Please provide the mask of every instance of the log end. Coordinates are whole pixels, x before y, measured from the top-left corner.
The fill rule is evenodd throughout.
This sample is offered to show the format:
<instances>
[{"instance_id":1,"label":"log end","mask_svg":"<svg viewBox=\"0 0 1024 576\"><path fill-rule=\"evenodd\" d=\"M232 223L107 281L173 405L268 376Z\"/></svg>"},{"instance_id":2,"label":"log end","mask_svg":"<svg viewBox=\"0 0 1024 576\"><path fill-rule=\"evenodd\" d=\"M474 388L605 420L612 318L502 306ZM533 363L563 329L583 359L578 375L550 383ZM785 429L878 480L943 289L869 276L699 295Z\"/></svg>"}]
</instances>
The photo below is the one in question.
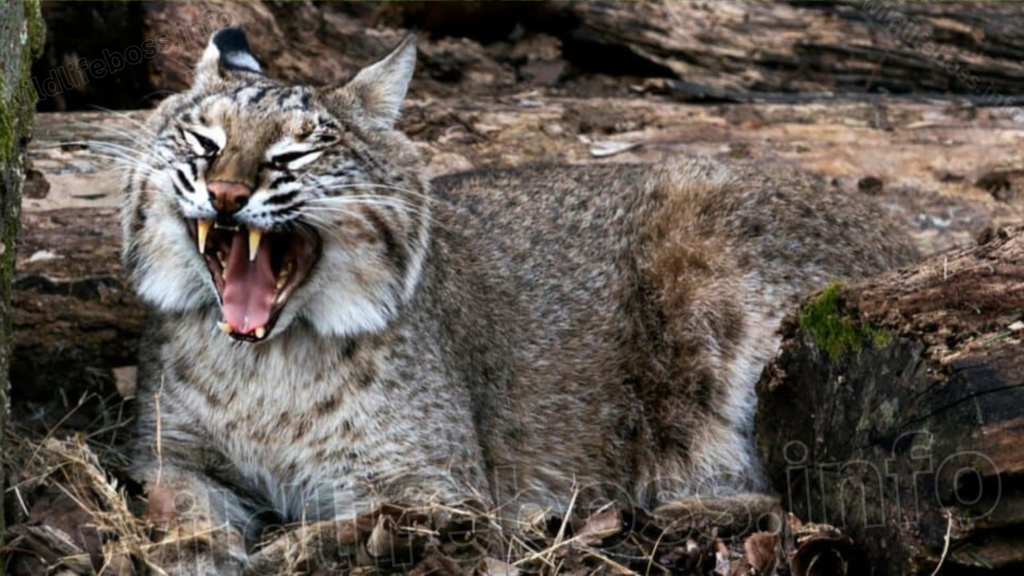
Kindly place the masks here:
<instances>
[{"instance_id":1,"label":"log end","mask_svg":"<svg viewBox=\"0 0 1024 576\"><path fill-rule=\"evenodd\" d=\"M1019 448L1024 425L1024 362L1021 318L1024 295L1024 227L1001 231L986 243L852 284L832 284L808 300L783 323L781 349L758 383L757 446L772 486L783 498L784 504L802 520L837 526L862 546L870 566L886 566L887 573L928 573L939 564L966 569L1024 566L1024 547L1007 545L1007 535L1024 531L1024 454ZM945 553L947 533L951 544Z\"/></svg>"}]
</instances>

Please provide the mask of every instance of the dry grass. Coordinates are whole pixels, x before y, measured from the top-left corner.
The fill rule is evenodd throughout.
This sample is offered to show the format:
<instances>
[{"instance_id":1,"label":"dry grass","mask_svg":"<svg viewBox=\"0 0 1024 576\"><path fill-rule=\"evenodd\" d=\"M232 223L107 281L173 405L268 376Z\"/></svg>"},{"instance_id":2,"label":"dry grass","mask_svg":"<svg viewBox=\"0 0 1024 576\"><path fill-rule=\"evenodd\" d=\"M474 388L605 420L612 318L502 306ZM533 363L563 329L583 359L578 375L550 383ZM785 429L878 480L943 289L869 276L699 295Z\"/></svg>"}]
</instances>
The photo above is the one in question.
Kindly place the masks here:
<instances>
[{"instance_id":1,"label":"dry grass","mask_svg":"<svg viewBox=\"0 0 1024 576\"><path fill-rule=\"evenodd\" d=\"M379 574L383 573L512 575L655 574L801 574L809 559L801 552L811 540L815 553L844 559L850 543L828 528L799 528L782 536L762 532L749 539L720 539L713 535L700 537L674 523L636 511L607 506L584 516L574 512L579 494L573 493L568 511L560 515L542 511L511 526L497 513L469 501L455 506L406 507L387 505L370 510L353 519L327 522L303 522L276 530L254 548L246 573L265 575ZM59 439L50 434L35 440L11 433L6 461L16 480L7 490L7 500L19 509L22 520L11 527L6 548L10 574L165 574L156 561L161 547L178 544L168 532L154 530L145 519L140 487L119 481L109 470L125 464L118 452L103 444L92 446L80 435Z\"/></svg>"}]
</instances>

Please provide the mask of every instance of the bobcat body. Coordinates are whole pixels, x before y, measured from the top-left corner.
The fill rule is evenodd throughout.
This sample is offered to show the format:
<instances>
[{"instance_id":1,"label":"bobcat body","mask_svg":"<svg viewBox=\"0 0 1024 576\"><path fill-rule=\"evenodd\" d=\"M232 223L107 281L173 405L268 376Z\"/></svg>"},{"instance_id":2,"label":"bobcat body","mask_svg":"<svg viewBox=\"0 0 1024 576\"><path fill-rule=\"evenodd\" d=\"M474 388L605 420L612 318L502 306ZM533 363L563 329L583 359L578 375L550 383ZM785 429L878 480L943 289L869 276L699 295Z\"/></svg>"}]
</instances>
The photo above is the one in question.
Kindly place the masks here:
<instances>
[{"instance_id":1,"label":"bobcat body","mask_svg":"<svg viewBox=\"0 0 1024 576\"><path fill-rule=\"evenodd\" d=\"M228 28L215 35L197 68L195 87L162 103L143 130L141 160L127 177L123 215L125 263L152 312L144 343L135 472L156 493L191 495L186 505L150 507L154 517L231 526L223 548L240 560L257 511L269 509L286 521L347 517L381 500L403 502L476 500L509 510L509 502L562 509L576 486L588 494L649 507L721 489L752 492L762 488L752 446L753 384L778 345L778 321L799 298L837 278L860 277L910 260L913 251L878 210L837 194L814 178L762 166L691 160L655 166L625 165L529 167L462 174L427 182L414 145L392 127L412 71L416 51L410 40L342 87L285 86L263 76L240 31Z\"/></svg>"}]
</instances>

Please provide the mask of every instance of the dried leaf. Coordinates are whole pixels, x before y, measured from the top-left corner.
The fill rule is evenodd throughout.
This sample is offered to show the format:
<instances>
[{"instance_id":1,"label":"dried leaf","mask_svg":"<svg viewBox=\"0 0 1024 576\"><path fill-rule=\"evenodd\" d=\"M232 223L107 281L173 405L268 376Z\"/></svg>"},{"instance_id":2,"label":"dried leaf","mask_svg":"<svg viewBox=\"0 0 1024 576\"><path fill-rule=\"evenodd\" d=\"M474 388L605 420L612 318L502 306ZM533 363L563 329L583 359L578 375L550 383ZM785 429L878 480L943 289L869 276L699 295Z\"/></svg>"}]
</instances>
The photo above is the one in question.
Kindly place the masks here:
<instances>
[{"instance_id":1,"label":"dried leaf","mask_svg":"<svg viewBox=\"0 0 1024 576\"><path fill-rule=\"evenodd\" d=\"M596 513L588 518L582 528L578 531L576 536L579 541L589 545L596 545L606 538L616 535L622 530L622 518L620 510L616 508L612 508Z\"/></svg>"},{"instance_id":2,"label":"dried leaf","mask_svg":"<svg viewBox=\"0 0 1024 576\"><path fill-rule=\"evenodd\" d=\"M797 516L790 512L791 513L787 513L787 519L790 529L793 533L797 533L801 531L803 527L803 522Z\"/></svg>"},{"instance_id":3,"label":"dried leaf","mask_svg":"<svg viewBox=\"0 0 1024 576\"><path fill-rule=\"evenodd\" d=\"M93 568L90 556L86 551L79 547L72 537L60 529L44 525L37 526L20 525L9 528L9 533L19 537L11 547L23 550L29 550L43 560L49 567L66 567L80 574L89 574L93 572Z\"/></svg>"},{"instance_id":4,"label":"dried leaf","mask_svg":"<svg viewBox=\"0 0 1024 576\"><path fill-rule=\"evenodd\" d=\"M847 536L843 536L838 530L826 525L808 525L803 528L798 538L799 545L789 561L791 573L795 576L846 576L849 572L850 559L853 549L853 540Z\"/></svg>"},{"instance_id":5,"label":"dried leaf","mask_svg":"<svg viewBox=\"0 0 1024 576\"><path fill-rule=\"evenodd\" d=\"M374 557L379 558L390 555L394 547L394 542L390 526L391 522L389 518L382 514L378 519L376 524L366 544L366 549L369 554Z\"/></svg>"},{"instance_id":6,"label":"dried leaf","mask_svg":"<svg viewBox=\"0 0 1024 576\"><path fill-rule=\"evenodd\" d=\"M759 532L750 536L744 543L744 549L746 561L756 570L760 573L765 572L772 573L776 565L779 537L775 534L763 532Z\"/></svg>"},{"instance_id":7,"label":"dried leaf","mask_svg":"<svg viewBox=\"0 0 1024 576\"><path fill-rule=\"evenodd\" d=\"M716 563L714 572L723 576L728 576L731 572L730 551L727 545L722 540L717 540L716 543L715 561Z\"/></svg>"},{"instance_id":8,"label":"dried leaf","mask_svg":"<svg viewBox=\"0 0 1024 576\"><path fill-rule=\"evenodd\" d=\"M137 366L125 366L112 369L117 392L123 399L130 399L135 397L136 393L138 373Z\"/></svg>"}]
</instances>

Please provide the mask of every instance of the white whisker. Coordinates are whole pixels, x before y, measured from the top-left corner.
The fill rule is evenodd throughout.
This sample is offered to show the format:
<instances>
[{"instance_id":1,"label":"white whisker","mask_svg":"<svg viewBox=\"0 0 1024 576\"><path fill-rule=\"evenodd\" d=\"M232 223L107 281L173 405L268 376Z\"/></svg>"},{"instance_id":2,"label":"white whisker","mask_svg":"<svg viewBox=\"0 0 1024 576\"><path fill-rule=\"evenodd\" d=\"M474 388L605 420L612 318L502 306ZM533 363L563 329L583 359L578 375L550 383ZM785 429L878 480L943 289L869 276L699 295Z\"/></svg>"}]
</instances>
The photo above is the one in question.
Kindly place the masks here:
<instances>
[{"instance_id":1,"label":"white whisker","mask_svg":"<svg viewBox=\"0 0 1024 576\"><path fill-rule=\"evenodd\" d=\"M170 169L174 167L169 161L154 154L143 152L135 148L125 146L110 142L91 140L85 141L62 142L59 146L72 145L78 145L85 146L91 153L95 150L106 152L115 152L140 161L144 160L157 161Z\"/></svg>"},{"instance_id":2,"label":"white whisker","mask_svg":"<svg viewBox=\"0 0 1024 576\"><path fill-rule=\"evenodd\" d=\"M300 208L299 213L301 214L303 221L314 227L319 233L324 234L337 240L344 240L343 231L338 228L339 221L327 218L326 215L308 211ZM368 227L372 227L363 215L353 212L346 211L344 214L360 222Z\"/></svg>"},{"instance_id":3,"label":"white whisker","mask_svg":"<svg viewBox=\"0 0 1024 576\"><path fill-rule=\"evenodd\" d=\"M410 207L395 203L381 202L376 202L362 200L338 203L337 204L352 206L371 206L381 208L389 208L398 210L406 214L412 214L420 216L427 220L431 219L430 213L424 209L417 207ZM311 209L322 211L344 211L343 206L318 204L312 201L308 201L307 203Z\"/></svg>"},{"instance_id":4,"label":"white whisker","mask_svg":"<svg viewBox=\"0 0 1024 576\"><path fill-rule=\"evenodd\" d=\"M313 177L317 180L317 184L323 187L327 191L367 188L376 188L390 190L403 193L412 196L417 197L428 203L438 202L438 200L425 194L405 188L386 184L373 183L367 182L351 182L346 178L338 177L318 178L306 172L299 176L300 179L307 176ZM335 184L343 182L345 184Z\"/></svg>"},{"instance_id":5,"label":"white whisker","mask_svg":"<svg viewBox=\"0 0 1024 576\"><path fill-rule=\"evenodd\" d=\"M365 195L358 195L354 196L345 196L318 198L310 199L307 203L327 206L339 204L355 204L380 205L405 208L414 211L420 212L429 215L429 211L425 207L414 204L400 199L383 196Z\"/></svg>"},{"instance_id":6,"label":"white whisker","mask_svg":"<svg viewBox=\"0 0 1024 576\"><path fill-rule=\"evenodd\" d=\"M360 182L356 182L343 186L339 186L338 189L365 188L378 188L396 191L418 197L428 203L435 202L438 200L423 193L391 185Z\"/></svg>"},{"instance_id":7,"label":"white whisker","mask_svg":"<svg viewBox=\"0 0 1024 576\"><path fill-rule=\"evenodd\" d=\"M149 165L132 158L122 156L97 153L93 153L94 156L108 160L122 168L132 168L151 174L163 174L160 170L156 169Z\"/></svg>"},{"instance_id":8,"label":"white whisker","mask_svg":"<svg viewBox=\"0 0 1024 576\"><path fill-rule=\"evenodd\" d=\"M130 122L142 130L155 137L156 133L142 122L129 116L129 115L101 106L93 105L92 107L98 110L118 116Z\"/></svg>"},{"instance_id":9,"label":"white whisker","mask_svg":"<svg viewBox=\"0 0 1024 576\"><path fill-rule=\"evenodd\" d=\"M144 140L138 136L130 132L116 128L112 126L102 125L96 126L90 125L80 122L75 121L71 124L83 129L93 130L97 129L110 135L120 137L136 144L141 147L149 147L152 143ZM112 144L116 144L116 142L106 141ZM156 138L155 135L151 137Z\"/></svg>"}]
</instances>

